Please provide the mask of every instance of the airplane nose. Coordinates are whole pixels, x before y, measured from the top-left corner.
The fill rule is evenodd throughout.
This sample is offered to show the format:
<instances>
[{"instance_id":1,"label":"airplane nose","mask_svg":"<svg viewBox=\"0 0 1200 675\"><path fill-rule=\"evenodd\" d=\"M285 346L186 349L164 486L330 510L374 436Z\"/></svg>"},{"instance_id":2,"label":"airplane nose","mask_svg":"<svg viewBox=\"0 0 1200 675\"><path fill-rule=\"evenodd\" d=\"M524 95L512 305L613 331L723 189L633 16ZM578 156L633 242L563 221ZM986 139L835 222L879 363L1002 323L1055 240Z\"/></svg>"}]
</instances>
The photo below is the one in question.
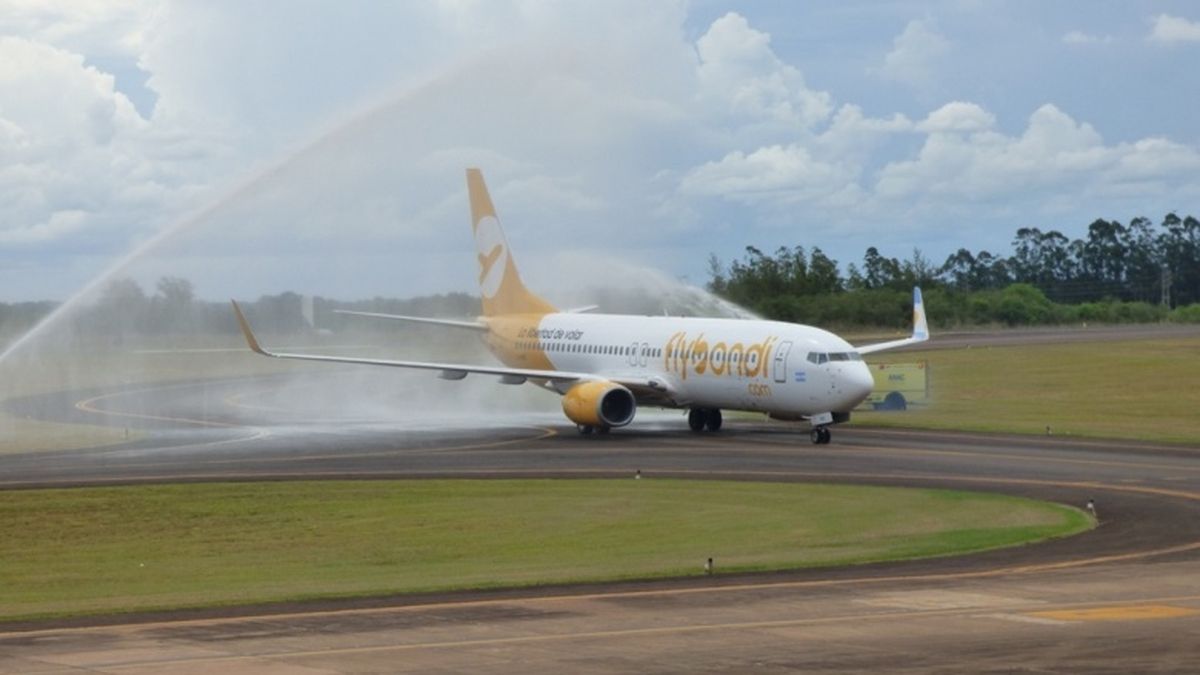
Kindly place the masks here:
<instances>
[{"instance_id":1,"label":"airplane nose","mask_svg":"<svg viewBox=\"0 0 1200 675\"><path fill-rule=\"evenodd\" d=\"M860 401L868 396L874 388L874 380L868 366L864 363L859 362L847 374L847 391L851 393Z\"/></svg>"}]
</instances>

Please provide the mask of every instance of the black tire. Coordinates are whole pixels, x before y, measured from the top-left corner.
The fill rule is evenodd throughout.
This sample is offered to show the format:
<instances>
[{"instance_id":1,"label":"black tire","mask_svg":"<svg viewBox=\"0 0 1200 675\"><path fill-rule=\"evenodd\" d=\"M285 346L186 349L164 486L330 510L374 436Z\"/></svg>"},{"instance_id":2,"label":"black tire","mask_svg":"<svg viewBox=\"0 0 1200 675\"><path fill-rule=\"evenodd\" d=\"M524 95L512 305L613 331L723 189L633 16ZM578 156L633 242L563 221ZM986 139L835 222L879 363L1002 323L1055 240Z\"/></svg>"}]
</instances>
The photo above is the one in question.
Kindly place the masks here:
<instances>
[{"instance_id":1,"label":"black tire","mask_svg":"<svg viewBox=\"0 0 1200 675\"><path fill-rule=\"evenodd\" d=\"M888 393L884 399L882 409L887 410L903 411L907 409L907 402L902 393L896 391Z\"/></svg>"},{"instance_id":2,"label":"black tire","mask_svg":"<svg viewBox=\"0 0 1200 675\"><path fill-rule=\"evenodd\" d=\"M577 426L578 430L581 435L589 435L593 433L594 427L590 425L585 425L581 424Z\"/></svg>"},{"instance_id":3,"label":"black tire","mask_svg":"<svg viewBox=\"0 0 1200 675\"><path fill-rule=\"evenodd\" d=\"M830 429L823 427L819 429L821 438L820 443L821 445L830 444L832 435Z\"/></svg>"},{"instance_id":4,"label":"black tire","mask_svg":"<svg viewBox=\"0 0 1200 675\"><path fill-rule=\"evenodd\" d=\"M707 411L705 418L705 425L708 431L713 432L719 431L722 425L723 420L721 411L718 409L712 409Z\"/></svg>"},{"instance_id":5,"label":"black tire","mask_svg":"<svg viewBox=\"0 0 1200 675\"><path fill-rule=\"evenodd\" d=\"M810 436L811 442L815 445L823 444L823 440L822 440L824 436L820 428L815 428L811 430Z\"/></svg>"},{"instance_id":6,"label":"black tire","mask_svg":"<svg viewBox=\"0 0 1200 675\"><path fill-rule=\"evenodd\" d=\"M691 409L688 414L688 425L692 431L699 432L704 429L706 422L706 415L704 409Z\"/></svg>"}]
</instances>

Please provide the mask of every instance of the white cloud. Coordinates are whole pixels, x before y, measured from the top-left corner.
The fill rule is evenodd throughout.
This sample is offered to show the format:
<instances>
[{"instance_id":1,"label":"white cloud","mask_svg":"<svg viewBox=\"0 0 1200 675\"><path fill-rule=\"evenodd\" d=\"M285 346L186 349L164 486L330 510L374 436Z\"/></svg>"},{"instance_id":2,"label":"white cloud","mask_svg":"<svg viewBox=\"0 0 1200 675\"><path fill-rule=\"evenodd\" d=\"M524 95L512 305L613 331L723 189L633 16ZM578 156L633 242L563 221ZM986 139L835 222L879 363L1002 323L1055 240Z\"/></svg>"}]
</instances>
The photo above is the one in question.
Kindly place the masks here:
<instances>
[{"instance_id":1,"label":"white cloud","mask_svg":"<svg viewBox=\"0 0 1200 675\"><path fill-rule=\"evenodd\" d=\"M936 30L933 20L910 20L904 30L893 40L893 49L885 56L883 65L880 71L883 77L918 88L927 88L934 83L943 61L951 49L951 43Z\"/></svg>"},{"instance_id":2,"label":"white cloud","mask_svg":"<svg viewBox=\"0 0 1200 675\"><path fill-rule=\"evenodd\" d=\"M748 154L740 151L731 152L720 160L706 163L692 170L681 181L681 191L697 195L718 196L748 202L773 201L801 201L828 196L841 190L853 179L853 172L845 167L815 159L806 148L793 144L786 146L776 145L760 148Z\"/></svg>"},{"instance_id":3,"label":"white cloud","mask_svg":"<svg viewBox=\"0 0 1200 675\"><path fill-rule=\"evenodd\" d=\"M38 243L54 240L82 229L86 225L87 214L79 210L69 210L52 212L47 221L31 225L19 225L15 228L0 230L0 243L11 244L25 244Z\"/></svg>"},{"instance_id":4,"label":"white cloud","mask_svg":"<svg viewBox=\"0 0 1200 675\"><path fill-rule=\"evenodd\" d=\"M1061 39L1063 43L1073 45L1100 44L1107 44L1113 41L1112 36L1106 35L1096 35L1087 33L1077 30L1071 30L1063 35Z\"/></svg>"},{"instance_id":5,"label":"white cloud","mask_svg":"<svg viewBox=\"0 0 1200 675\"><path fill-rule=\"evenodd\" d=\"M6 215L0 223L0 241L28 243L53 240L83 228L84 214L121 208L127 185L160 180L142 153L148 125L124 95L114 90L113 77L84 64L83 56L21 37L0 37L0 158L0 207Z\"/></svg>"},{"instance_id":6,"label":"white cloud","mask_svg":"<svg viewBox=\"0 0 1200 675\"><path fill-rule=\"evenodd\" d=\"M880 144L893 135L911 131L914 127L912 122L903 114L895 113L889 118L873 118L866 116L859 106L851 104L844 104L838 109L827 128L814 139L814 146L822 157L838 158L844 162L851 162L860 165L868 160L871 153L877 151Z\"/></svg>"},{"instance_id":7,"label":"white cloud","mask_svg":"<svg viewBox=\"0 0 1200 675\"><path fill-rule=\"evenodd\" d=\"M883 199L951 201L1016 197L1029 200L1048 193L1081 195L1088 194L1103 195L1106 189L1132 181L1149 182L1146 189L1161 190L1188 183L1200 163L1200 150L1154 138L1108 146L1091 125L1077 121L1051 104L1038 108L1030 117L1025 131L1019 136L1008 136L989 129L991 125L975 128L973 133L945 133L935 125L928 125L929 136L915 159L889 163L881 173L874 190Z\"/></svg>"},{"instance_id":8,"label":"white cloud","mask_svg":"<svg viewBox=\"0 0 1200 675\"><path fill-rule=\"evenodd\" d=\"M991 129L995 123L995 119L993 115L975 103L956 101L946 104L929 114L926 119L917 125L917 130L929 133L964 132L977 132Z\"/></svg>"},{"instance_id":9,"label":"white cloud","mask_svg":"<svg viewBox=\"0 0 1200 675\"><path fill-rule=\"evenodd\" d=\"M1149 38L1153 41L1168 43L1181 42L1191 42L1200 41L1200 22L1191 21L1185 18L1171 16L1166 14L1160 14L1153 19L1153 24Z\"/></svg>"},{"instance_id":10,"label":"white cloud","mask_svg":"<svg viewBox=\"0 0 1200 675\"><path fill-rule=\"evenodd\" d=\"M826 119L833 110L829 93L809 89L798 69L781 61L771 49L769 35L750 27L745 18L736 13L731 12L715 21L695 45L700 59L698 74L700 95L738 117L787 123L808 128Z\"/></svg>"},{"instance_id":11,"label":"white cloud","mask_svg":"<svg viewBox=\"0 0 1200 675\"><path fill-rule=\"evenodd\" d=\"M222 292L201 276L237 283L246 258L272 252L277 285L236 292L297 290L350 295L403 267L414 292L473 287L473 271L446 263L460 254L464 205L462 166L483 166L511 236L528 256L568 248L590 252L618 242L623 251L685 259L693 250L744 245L742 234L764 224L829 228L830 233L894 222L901 233L907 204L929 206L919 222L944 223L947 210L976 208L982 199L1027 210L1053 199L1103 211L1108 193L1200 195L1196 147L1125 128L1114 132L1128 143L1106 144L1094 128L1049 104L1032 113L1022 131L1001 130L1012 110L942 97L925 104L929 114L909 119L891 87L875 87L872 96L843 102L807 83L799 59L782 56L786 44L735 12L695 29L682 2L577 4L465 0L337 5L270 0L253 3L10 1L0 13L0 30L22 36L0 39L0 251L58 250L41 273L57 280L86 269L80 249L100 260L168 222L185 204L222 203L167 249L155 268L193 276L205 293ZM949 58L969 45L952 45L929 20L910 21L895 41L876 75L924 89L955 69ZM157 107L140 115L121 88L122 77L95 56L114 55L143 68ZM341 275L285 262L336 257L339 251L353 259L407 261ZM954 93L989 101L987 87ZM1095 36L1077 32L1067 43L1085 44ZM229 268L201 267L199 261L220 259ZM863 43L861 54L878 54L879 44ZM0 289L14 279L0 270Z\"/></svg>"},{"instance_id":12,"label":"white cloud","mask_svg":"<svg viewBox=\"0 0 1200 675\"><path fill-rule=\"evenodd\" d=\"M142 33L155 8L155 3L144 0L3 0L0 4L0 34L18 35L32 40L94 57L123 56L135 59L142 44Z\"/></svg>"}]
</instances>

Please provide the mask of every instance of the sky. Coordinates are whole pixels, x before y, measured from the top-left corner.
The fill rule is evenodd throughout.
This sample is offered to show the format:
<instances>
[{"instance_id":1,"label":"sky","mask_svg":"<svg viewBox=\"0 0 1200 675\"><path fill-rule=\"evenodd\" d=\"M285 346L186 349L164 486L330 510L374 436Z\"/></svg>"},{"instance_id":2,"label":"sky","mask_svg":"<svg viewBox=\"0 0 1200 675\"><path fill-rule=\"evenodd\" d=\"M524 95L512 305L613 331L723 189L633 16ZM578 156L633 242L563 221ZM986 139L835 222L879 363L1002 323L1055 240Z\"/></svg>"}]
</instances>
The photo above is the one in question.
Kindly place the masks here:
<instances>
[{"instance_id":1,"label":"sky","mask_svg":"<svg viewBox=\"0 0 1200 675\"><path fill-rule=\"evenodd\" d=\"M1014 231L1029 225L1081 237L1090 221L1200 212L1200 8L1193 2L882 1L806 2L446 0L423 2L0 0L0 301L66 300L102 273L129 275L147 284L164 275L187 277L206 300L291 291L344 299L475 290L475 267L462 169L482 167L524 277L551 297L574 285L627 281L638 268L697 284L706 282L710 253L727 263L748 247L819 247L843 266L860 261L868 245L904 260L917 249L937 264L960 247L1008 254Z\"/></svg>"}]
</instances>

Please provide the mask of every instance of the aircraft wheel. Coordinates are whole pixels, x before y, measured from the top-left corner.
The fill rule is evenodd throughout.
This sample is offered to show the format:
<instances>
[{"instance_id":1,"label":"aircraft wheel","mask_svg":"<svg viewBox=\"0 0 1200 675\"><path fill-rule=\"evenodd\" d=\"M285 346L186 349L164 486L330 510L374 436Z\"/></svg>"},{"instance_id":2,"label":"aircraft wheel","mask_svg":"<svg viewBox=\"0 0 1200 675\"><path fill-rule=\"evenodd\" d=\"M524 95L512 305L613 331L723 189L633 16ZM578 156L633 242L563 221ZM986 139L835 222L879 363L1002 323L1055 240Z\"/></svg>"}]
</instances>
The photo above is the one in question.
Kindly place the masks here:
<instances>
[{"instance_id":1,"label":"aircraft wheel","mask_svg":"<svg viewBox=\"0 0 1200 675\"><path fill-rule=\"evenodd\" d=\"M691 430L699 432L704 429L706 422L706 415L704 410L700 409L691 409L688 414L688 424Z\"/></svg>"},{"instance_id":2,"label":"aircraft wheel","mask_svg":"<svg viewBox=\"0 0 1200 675\"><path fill-rule=\"evenodd\" d=\"M578 430L581 435L589 435L593 433L594 427L590 425L579 424L581 425L577 425Z\"/></svg>"},{"instance_id":3,"label":"aircraft wheel","mask_svg":"<svg viewBox=\"0 0 1200 675\"><path fill-rule=\"evenodd\" d=\"M907 402L904 396L899 392L890 392L885 398L883 402L883 409L895 411L903 411L907 410Z\"/></svg>"},{"instance_id":4,"label":"aircraft wheel","mask_svg":"<svg viewBox=\"0 0 1200 675\"><path fill-rule=\"evenodd\" d=\"M708 430L712 432L718 431L722 425L722 412L718 409L712 409L707 412L705 421L705 425Z\"/></svg>"},{"instance_id":5,"label":"aircraft wheel","mask_svg":"<svg viewBox=\"0 0 1200 675\"><path fill-rule=\"evenodd\" d=\"M810 433L810 437L812 444L817 445L822 444L823 435L820 428L813 428Z\"/></svg>"},{"instance_id":6,"label":"aircraft wheel","mask_svg":"<svg viewBox=\"0 0 1200 675\"><path fill-rule=\"evenodd\" d=\"M831 441L831 431L826 427L821 427L819 431L820 431L821 439L820 444L829 444Z\"/></svg>"}]
</instances>

